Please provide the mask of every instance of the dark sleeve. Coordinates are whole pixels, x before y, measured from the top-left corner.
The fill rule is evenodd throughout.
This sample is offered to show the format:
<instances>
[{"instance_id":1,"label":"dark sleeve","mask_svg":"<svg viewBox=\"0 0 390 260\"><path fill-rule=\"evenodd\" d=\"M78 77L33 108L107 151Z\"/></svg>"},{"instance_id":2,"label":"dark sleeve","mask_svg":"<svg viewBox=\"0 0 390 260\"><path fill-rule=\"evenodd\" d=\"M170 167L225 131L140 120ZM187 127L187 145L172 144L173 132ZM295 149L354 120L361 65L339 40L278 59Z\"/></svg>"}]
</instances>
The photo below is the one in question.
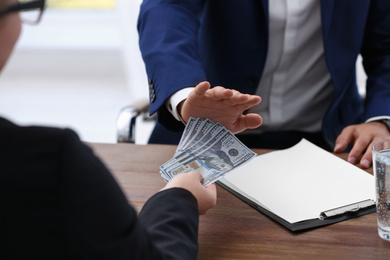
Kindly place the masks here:
<instances>
[{"instance_id":1,"label":"dark sleeve","mask_svg":"<svg viewBox=\"0 0 390 260\"><path fill-rule=\"evenodd\" d=\"M389 98L390 94L390 1L386 0L371 1L369 13L367 20L363 44L361 51L365 71L367 75L366 88L367 91L365 101L365 116L364 120L377 116L390 115L390 102Z\"/></svg>"},{"instance_id":2,"label":"dark sleeve","mask_svg":"<svg viewBox=\"0 0 390 260\"><path fill-rule=\"evenodd\" d=\"M144 206L139 216L139 220L142 224L160 252L163 252L164 259L196 259L198 250L198 246L197 242L198 238L198 206L195 198L188 190L177 188L172 188L158 193L151 197Z\"/></svg>"},{"instance_id":3,"label":"dark sleeve","mask_svg":"<svg viewBox=\"0 0 390 260\"><path fill-rule=\"evenodd\" d=\"M62 194L64 219L67 245L71 259L76 256L88 259L99 258L120 259L196 259L197 247L198 212L196 200L190 192L182 189L167 190L156 194L147 202L139 218L134 208L129 205L127 200L117 183L102 162L92 153L91 149L81 143L74 134L67 134L63 155Z\"/></svg>"}]
</instances>

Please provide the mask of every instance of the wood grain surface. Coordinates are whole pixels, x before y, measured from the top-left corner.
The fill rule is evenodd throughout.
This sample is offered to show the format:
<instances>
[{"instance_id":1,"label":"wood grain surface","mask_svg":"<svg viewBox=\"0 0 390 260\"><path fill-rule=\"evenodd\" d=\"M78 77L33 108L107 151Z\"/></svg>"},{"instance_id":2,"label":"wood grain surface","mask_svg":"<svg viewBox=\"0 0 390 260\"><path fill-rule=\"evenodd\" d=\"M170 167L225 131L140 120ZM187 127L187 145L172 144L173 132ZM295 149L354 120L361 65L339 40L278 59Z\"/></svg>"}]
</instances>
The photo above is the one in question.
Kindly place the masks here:
<instances>
[{"instance_id":1,"label":"wood grain surface","mask_svg":"<svg viewBox=\"0 0 390 260\"><path fill-rule=\"evenodd\" d=\"M377 233L376 213L341 222L336 224L296 233L291 232L225 190L218 186L218 204L205 215L200 216L199 241L199 252L198 259L335 259L390 259L390 243L381 239ZM159 167L173 156L176 147L167 145L101 144L87 144L92 147L97 155L102 159L118 181L129 201L137 210L141 209L147 199L164 186L164 182L159 173ZM262 154L270 151L269 150L254 149L255 153ZM347 154L338 154L342 158L346 160ZM366 171L372 173L372 167Z\"/></svg>"}]
</instances>

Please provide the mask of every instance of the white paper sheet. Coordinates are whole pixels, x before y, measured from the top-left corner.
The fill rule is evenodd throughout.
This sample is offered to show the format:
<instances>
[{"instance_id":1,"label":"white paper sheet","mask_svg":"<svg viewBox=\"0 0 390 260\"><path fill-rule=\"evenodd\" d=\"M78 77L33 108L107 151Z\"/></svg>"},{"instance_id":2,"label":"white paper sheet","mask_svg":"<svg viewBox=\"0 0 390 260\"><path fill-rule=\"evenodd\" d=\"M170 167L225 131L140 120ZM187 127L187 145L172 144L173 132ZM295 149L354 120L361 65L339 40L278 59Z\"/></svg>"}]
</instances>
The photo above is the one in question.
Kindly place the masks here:
<instances>
[{"instance_id":1,"label":"white paper sheet","mask_svg":"<svg viewBox=\"0 0 390 260\"><path fill-rule=\"evenodd\" d=\"M303 139L300 143L291 148L260 155L249 162L228 173L220 181L249 198L270 211L289 222L294 223L305 220L319 218L321 212L369 199L375 200L375 194L374 177L370 174Z\"/></svg>"}]
</instances>

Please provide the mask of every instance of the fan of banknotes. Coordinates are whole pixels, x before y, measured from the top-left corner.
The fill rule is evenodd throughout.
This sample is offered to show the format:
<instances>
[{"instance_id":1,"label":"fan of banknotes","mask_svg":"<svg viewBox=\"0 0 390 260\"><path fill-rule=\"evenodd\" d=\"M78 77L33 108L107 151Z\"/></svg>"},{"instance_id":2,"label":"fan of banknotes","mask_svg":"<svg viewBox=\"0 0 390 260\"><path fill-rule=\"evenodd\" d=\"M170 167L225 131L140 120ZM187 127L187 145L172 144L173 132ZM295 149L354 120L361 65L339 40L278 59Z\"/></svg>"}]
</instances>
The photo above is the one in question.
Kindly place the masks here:
<instances>
[{"instance_id":1,"label":"fan of banknotes","mask_svg":"<svg viewBox=\"0 0 390 260\"><path fill-rule=\"evenodd\" d=\"M176 151L172 159L160 166L160 172L163 178L167 181L179 174L192 171L200 172L203 175L202 184L206 186L216 181L225 174L231 170L249 161L257 155L236 138L237 137L219 123L215 123L208 119L194 118L190 118L186 126Z\"/></svg>"}]
</instances>

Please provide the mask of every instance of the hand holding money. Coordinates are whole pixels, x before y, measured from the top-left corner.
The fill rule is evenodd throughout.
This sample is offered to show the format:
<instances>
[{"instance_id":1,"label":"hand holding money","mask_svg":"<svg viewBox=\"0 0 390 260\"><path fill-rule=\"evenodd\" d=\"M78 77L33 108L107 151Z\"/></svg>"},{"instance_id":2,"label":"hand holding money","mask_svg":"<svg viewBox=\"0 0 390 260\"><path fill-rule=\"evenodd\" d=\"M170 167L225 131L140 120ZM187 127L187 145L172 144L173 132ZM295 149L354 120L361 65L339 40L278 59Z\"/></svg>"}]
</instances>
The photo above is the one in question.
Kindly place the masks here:
<instances>
[{"instance_id":1,"label":"hand holding money","mask_svg":"<svg viewBox=\"0 0 390 260\"><path fill-rule=\"evenodd\" d=\"M225 174L231 170L247 162L257 155L238 140L232 133L219 123L215 123L208 119L194 118L190 118L183 133L174 157L160 167L160 172L163 178L168 181L176 175L192 171L201 173L203 178L202 181L203 185L206 186L216 181Z\"/></svg>"},{"instance_id":2,"label":"hand holding money","mask_svg":"<svg viewBox=\"0 0 390 260\"><path fill-rule=\"evenodd\" d=\"M216 204L217 199L217 195L215 183L205 187L201 183L202 177L200 173L192 172L187 173L179 174L169 181L167 185L161 190L172 188L182 188L186 189L191 192L196 199L198 203L199 213L200 215L204 214L211 208Z\"/></svg>"}]
</instances>

